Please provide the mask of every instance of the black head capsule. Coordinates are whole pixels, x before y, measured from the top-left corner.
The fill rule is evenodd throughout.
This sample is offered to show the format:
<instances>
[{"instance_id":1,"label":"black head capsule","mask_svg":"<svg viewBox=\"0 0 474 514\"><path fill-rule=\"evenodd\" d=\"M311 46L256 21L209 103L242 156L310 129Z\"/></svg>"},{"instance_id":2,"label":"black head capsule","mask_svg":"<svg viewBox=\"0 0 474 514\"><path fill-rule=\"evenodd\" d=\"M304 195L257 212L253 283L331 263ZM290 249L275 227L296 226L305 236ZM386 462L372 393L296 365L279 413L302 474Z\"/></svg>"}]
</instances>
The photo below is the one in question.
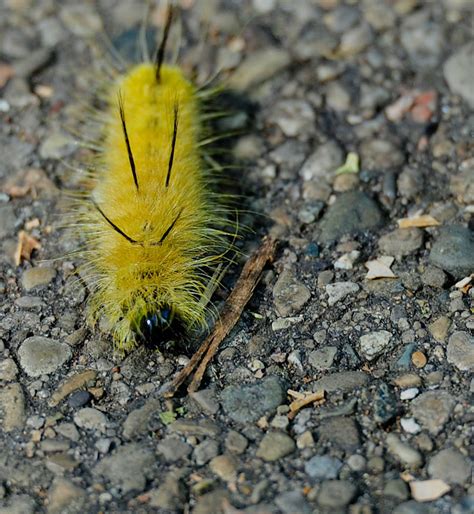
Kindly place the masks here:
<instances>
[{"instance_id":1,"label":"black head capsule","mask_svg":"<svg viewBox=\"0 0 474 514\"><path fill-rule=\"evenodd\" d=\"M145 345L149 348L158 348L165 351L170 351L174 348L174 344L182 335L181 325L175 316L172 308L168 306L164 306L158 310L147 314L141 321L139 332L144 341Z\"/></svg>"}]
</instances>

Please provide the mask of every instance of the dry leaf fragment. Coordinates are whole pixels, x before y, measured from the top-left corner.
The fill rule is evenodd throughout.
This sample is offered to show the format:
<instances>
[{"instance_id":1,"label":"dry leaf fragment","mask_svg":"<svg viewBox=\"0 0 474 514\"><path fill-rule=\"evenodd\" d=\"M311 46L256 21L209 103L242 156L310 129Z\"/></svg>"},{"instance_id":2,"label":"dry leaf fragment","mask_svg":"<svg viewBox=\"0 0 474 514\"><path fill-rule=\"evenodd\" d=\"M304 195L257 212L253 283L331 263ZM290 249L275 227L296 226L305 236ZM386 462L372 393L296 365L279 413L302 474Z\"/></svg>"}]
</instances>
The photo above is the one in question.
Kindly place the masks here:
<instances>
[{"instance_id":1,"label":"dry leaf fragment","mask_svg":"<svg viewBox=\"0 0 474 514\"><path fill-rule=\"evenodd\" d=\"M440 479L430 479L432 480L418 481L414 481L409 483L412 495L415 500L419 502L423 502L432 501L437 499L441 497L445 494L451 490L450 486Z\"/></svg>"},{"instance_id":2,"label":"dry leaf fragment","mask_svg":"<svg viewBox=\"0 0 474 514\"><path fill-rule=\"evenodd\" d=\"M345 163L334 171L336 175L351 173L359 173L359 155L354 152L348 152Z\"/></svg>"},{"instance_id":3,"label":"dry leaf fragment","mask_svg":"<svg viewBox=\"0 0 474 514\"><path fill-rule=\"evenodd\" d=\"M394 257L390 256L382 256L376 259L366 262L365 265L368 270L366 277L367 280L372 280L382 278L397 278L390 268L394 261Z\"/></svg>"},{"instance_id":4,"label":"dry leaf fragment","mask_svg":"<svg viewBox=\"0 0 474 514\"><path fill-rule=\"evenodd\" d=\"M435 226L439 226L441 224L436 219L429 215L422 215L409 218L403 218L398 220L398 224L400 228L410 228L414 227L423 228Z\"/></svg>"},{"instance_id":5,"label":"dry leaf fragment","mask_svg":"<svg viewBox=\"0 0 474 514\"><path fill-rule=\"evenodd\" d=\"M18 241L17 248L15 252L15 263L17 266L21 264L22 260L30 260L32 252L41 248L39 241L28 234L25 231L21 230L18 235Z\"/></svg>"}]
</instances>

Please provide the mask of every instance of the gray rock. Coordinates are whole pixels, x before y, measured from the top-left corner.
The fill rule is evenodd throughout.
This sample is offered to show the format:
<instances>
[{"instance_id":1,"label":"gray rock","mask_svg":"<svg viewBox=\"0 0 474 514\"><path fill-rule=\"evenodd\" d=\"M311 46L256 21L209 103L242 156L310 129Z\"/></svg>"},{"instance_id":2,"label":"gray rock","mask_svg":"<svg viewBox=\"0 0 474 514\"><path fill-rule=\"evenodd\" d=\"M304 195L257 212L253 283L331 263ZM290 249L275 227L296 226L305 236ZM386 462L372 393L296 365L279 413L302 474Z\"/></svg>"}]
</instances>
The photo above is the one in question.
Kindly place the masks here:
<instances>
[{"instance_id":1,"label":"gray rock","mask_svg":"<svg viewBox=\"0 0 474 514\"><path fill-rule=\"evenodd\" d=\"M393 510L393 514L434 514L430 506L422 503L416 502L415 500L411 500L400 504Z\"/></svg>"},{"instance_id":2,"label":"gray rock","mask_svg":"<svg viewBox=\"0 0 474 514\"><path fill-rule=\"evenodd\" d=\"M84 512L84 503L86 496L85 490L79 487L70 481L61 477L54 478L54 480L48 494L48 506L47 510L48 514L61 514L65 513L70 514L80 514Z\"/></svg>"},{"instance_id":3,"label":"gray rock","mask_svg":"<svg viewBox=\"0 0 474 514\"><path fill-rule=\"evenodd\" d=\"M317 181L322 180L331 181L335 171L343 162L344 158L344 155L340 147L334 141L330 141L318 147L308 158L304 163L299 172L300 176L306 181L315 180Z\"/></svg>"},{"instance_id":4,"label":"gray rock","mask_svg":"<svg viewBox=\"0 0 474 514\"><path fill-rule=\"evenodd\" d=\"M421 278L423 284L436 288L443 288L446 282L447 277L444 272L440 269L434 266L428 265L422 275Z\"/></svg>"},{"instance_id":5,"label":"gray rock","mask_svg":"<svg viewBox=\"0 0 474 514\"><path fill-rule=\"evenodd\" d=\"M166 461L170 462L174 462L185 458L190 455L192 450L191 446L180 439L176 437L172 436L167 436L158 444L157 449L160 454L164 457Z\"/></svg>"},{"instance_id":6,"label":"gray rock","mask_svg":"<svg viewBox=\"0 0 474 514\"><path fill-rule=\"evenodd\" d=\"M233 430L230 430L225 440L225 445L228 450L232 453L237 454L242 454L246 449L248 445L248 440L241 434Z\"/></svg>"},{"instance_id":7,"label":"gray rock","mask_svg":"<svg viewBox=\"0 0 474 514\"><path fill-rule=\"evenodd\" d=\"M205 464L218 455L219 451L219 445L217 441L211 439L207 439L202 442L196 446L193 452L193 456L196 463L201 466Z\"/></svg>"},{"instance_id":8,"label":"gray rock","mask_svg":"<svg viewBox=\"0 0 474 514\"><path fill-rule=\"evenodd\" d=\"M431 263L450 273L460 280L474 271L474 233L467 228L459 225L453 225L442 228L438 237L435 241L432 247L429 258Z\"/></svg>"},{"instance_id":9,"label":"gray rock","mask_svg":"<svg viewBox=\"0 0 474 514\"><path fill-rule=\"evenodd\" d=\"M160 409L160 402L155 399L150 399L140 408L131 411L128 415L123 425L123 436L127 439L133 439L142 435L148 432L148 422L154 413Z\"/></svg>"},{"instance_id":10,"label":"gray rock","mask_svg":"<svg viewBox=\"0 0 474 514\"><path fill-rule=\"evenodd\" d=\"M100 17L91 5L79 3L65 6L61 9L60 14L61 19L67 28L75 35L81 37L90 37L102 30L102 22Z\"/></svg>"},{"instance_id":11,"label":"gray rock","mask_svg":"<svg viewBox=\"0 0 474 514\"><path fill-rule=\"evenodd\" d=\"M447 361L452 364L462 371L470 371L474 369L474 337L467 332L457 331L450 336L447 349Z\"/></svg>"},{"instance_id":12,"label":"gray rock","mask_svg":"<svg viewBox=\"0 0 474 514\"><path fill-rule=\"evenodd\" d=\"M43 140L39 149L40 156L44 159L55 159L53 160L61 159L71 154L77 147L74 141L68 136L62 133L53 133Z\"/></svg>"},{"instance_id":13,"label":"gray rock","mask_svg":"<svg viewBox=\"0 0 474 514\"><path fill-rule=\"evenodd\" d=\"M472 86L474 83L474 43L471 42L456 50L445 63L443 69L445 79L449 87L452 92L461 96L464 100L468 102L471 107L474 107L474 90Z\"/></svg>"},{"instance_id":14,"label":"gray rock","mask_svg":"<svg viewBox=\"0 0 474 514\"><path fill-rule=\"evenodd\" d=\"M18 355L20 360L20 365L27 374L32 377L36 377L53 373L72 357L72 352L70 347L66 344L40 336L34 336L28 338L23 342L18 351Z\"/></svg>"},{"instance_id":15,"label":"gray rock","mask_svg":"<svg viewBox=\"0 0 474 514\"><path fill-rule=\"evenodd\" d=\"M107 426L108 422L107 418L104 413L96 409L89 407L85 407L78 411L74 416L74 422L78 427L103 433L105 433Z\"/></svg>"},{"instance_id":16,"label":"gray rock","mask_svg":"<svg viewBox=\"0 0 474 514\"><path fill-rule=\"evenodd\" d=\"M387 255L396 256L405 256L410 254L419 249L423 243L423 231L417 228L410 228L406 229L397 229L381 237L379 241L379 247L381 251Z\"/></svg>"},{"instance_id":17,"label":"gray rock","mask_svg":"<svg viewBox=\"0 0 474 514\"><path fill-rule=\"evenodd\" d=\"M318 455L313 457L305 463L305 472L316 481L320 481L337 478L339 471L342 467L342 463L339 459L330 457L325 455L321 456Z\"/></svg>"},{"instance_id":18,"label":"gray rock","mask_svg":"<svg viewBox=\"0 0 474 514\"><path fill-rule=\"evenodd\" d=\"M19 495L11 495L6 502L5 506L0 506L0 514L34 514L38 512L36 503L33 498L25 494Z\"/></svg>"},{"instance_id":19,"label":"gray rock","mask_svg":"<svg viewBox=\"0 0 474 514\"><path fill-rule=\"evenodd\" d=\"M443 449L431 458L428 467L428 472L431 477L436 479L440 479L450 484L463 484L467 482L471 476L472 467L471 462L458 451L454 449L449 448L447 449Z\"/></svg>"},{"instance_id":20,"label":"gray rock","mask_svg":"<svg viewBox=\"0 0 474 514\"><path fill-rule=\"evenodd\" d=\"M333 346L327 346L309 353L308 360L311 365L318 370L322 370L329 369L333 364L338 351L337 347Z\"/></svg>"},{"instance_id":21,"label":"gray rock","mask_svg":"<svg viewBox=\"0 0 474 514\"><path fill-rule=\"evenodd\" d=\"M10 382L14 380L18 373L18 369L16 364L14 360L10 358L0 360L0 381Z\"/></svg>"},{"instance_id":22,"label":"gray rock","mask_svg":"<svg viewBox=\"0 0 474 514\"><path fill-rule=\"evenodd\" d=\"M280 101L272 107L272 114L270 118L273 122L277 124L286 137L292 137L304 135L306 139L314 131L315 121L315 115L313 109L309 103L302 100L290 99L286 99Z\"/></svg>"},{"instance_id":23,"label":"gray rock","mask_svg":"<svg viewBox=\"0 0 474 514\"><path fill-rule=\"evenodd\" d=\"M205 414L213 415L216 414L219 409L219 404L216 398L215 393L213 389L203 389L198 391L190 393L190 396Z\"/></svg>"},{"instance_id":24,"label":"gray rock","mask_svg":"<svg viewBox=\"0 0 474 514\"><path fill-rule=\"evenodd\" d=\"M332 509L344 507L349 504L356 494L356 489L355 485L348 481L344 480L329 480L322 483L317 499L318 503L321 507Z\"/></svg>"},{"instance_id":25,"label":"gray rock","mask_svg":"<svg viewBox=\"0 0 474 514\"><path fill-rule=\"evenodd\" d=\"M414 199L422 192L424 184L423 176L418 169L409 167L405 167L398 177L397 180L397 187L400 195L408 199Z\"/></svg>"},{"instance_id":26,"label":"gray rock","mask_svg":"<svg viewBox=\"0 0 474 514\"><path fill-rule=\"evenodd\" d=\"M407 484L403 480L399 479L393 479L387 481L384 487L383 494L385 496L393 497L398 500L405 500L409 497L409 492Z\"/></svg>"},{"instance_id":27,"label":"gray rock","mask_svg":"<svg viewBox=\"0 0 474 514\"><path fill-rule=\"evenodd\" d=\"M222 405L227 414L235 421L242 423L247 423L256 421L265 414L272 414L280 404L284 402L285 398L285 393L278 377L270 376L252 385L245 385L229 386L225 388L221 395Z\"/></svg>"},{"instance_id":28,"label":"gray rock","mask_svg":"<svg viewBox=\"0 0 474 514\"><path fill-rule=\"evenodd\" d=\"M13 208L12 204L8 204L4 205L0 205L0 218L2 221L0 224L0 240L7 236L13 234L15 230L15 226L17 221L17 217Z\"/></svg>"},{"instance_id":29,"label":"gray rock","mask_svg":"<svg viewBox=\"0 0 474 514\"><path fill-rule=\"evenodd\" d=\"M461 202L468 204L474 203L474 157L461 163L459 172L451 176L450 181L450 190L455 197Z\"/></svg>"},{"instance_id":30,"label":"gray rock","mask_svg":"<svg viewBox=\"0 0 474 514\"><path fill-rule=\"evenodd\" d=\"M295 490L280 494L275 499L275 503L284 514L310 514L314 511L301 492Z\"/></svg>"},{"instance_id":31,"label":"gray rock","mask_svg":"<svg viewBox=\"0 0 474 514\"><path fill-rule=\"evenodd\" d=\"M273 289L273 295L276 308L280 316L286 317L298 313L308 301L311 296L310 290L302 283L298 281L290 271L284 270L280 275Z\"/></svg>"},{"instance_id":32,"label":"gray rock","mask_svg":"<svg viewBox=\"0 0 474 514\"><path fill-rule=\"evenodd\" d=\"M375 392L373 400L374 418L377 423L386 424L393 419L394 419L398 412L397 405L397 398L392 387L387 385L384 381L378 384Z\"/></svg>"},{"instance_id":33,"label":"gray rock","mask_svg":"<svg viewBox=\"0 0 474 514\"><path fill-rule=\"evenodd\" d=\"M334 282L336 283L326 285L326 292L328 295L328 304L331 306L344 299L349 295L354 294L358 292L360 288L357 283L347 281L345 282Z\"/></svg>"},{"instance_id":34,"label":"gray rock","mask_svg":"<svg viewBox=\"0 0 474 514\"><path fill-rule=\"evenodd\" d=\"M237 478L237 472L239 463L235 457L231 455L220 455L215 457L210 461L209 466L212 472L218 476L221 480L228 482L234 482Z\"/></svg>"},{"instance_id":35,"label":"gray rock","mask_svg":"<svg viewBox=\"0 0 474 514\"><path fill-rule=\"evenodd\" d=\"M196 505L193 511L193 514L208 514L212 513L219 514L224 514L223 505L224 501L228 500L229 493L223 489L217 489L209 493L205 494L198 498Z\"/></svg>"},{"instance_id":36,"label":"gray rock","mask_svg":"<svg viewBox=\"0 0 474 514\"><path fill-rule=\"evenodd\" d=\"M316 381L313 385L313 391L323 389L328 392L339 391L351 391L357 388L362 387L368 383L368 377L365 373L358 371L343 371L328 375Z\"/></svg>"},{"instance_id":37,"label":"gray rock","mask_svg":"<svg viewBox=\"0 0 474 514\"><path fill-rule=\"evenodd\" d=\"M396 169L403 165L405 159L403 154L399 149L399 148L389 141L381 139L368 139L361 144L360 151L361 162L364 170L373 170L378 172L392 169Z\"/></svg>"},{"instance_id":38,"label":"gray rock","mask_svg":"<svg viewBox=\"0 0 474 514\"><path fill-rule=\"evenodd\" d=\"M258 448L256 455L264 460L269 462L278 460L288 455L294 451L296 447L295 443L291 437L282 432L274 431L276 432L268 432L263 438Z\"/></svg>"},{"instance_id":39,"label":"gray rock","mask_svg":"<svg viewBox=\"0 0 474 514\"><path fill-rule=\"evenodd\" d=\"M455 404L455 400L452 395L446 391L440 390L428 391L415 398L411 403L413 415L421 424L425 428L432 434L436 435L441 432L444 426L449 419Z\"/></svg>"},{"instance_id":40,"label":"gray rock","mask_svg":"<svg viewBox=\"0 0 474 514\"><path fill-rule=\"evenodd\" d=\"M356 423L353 418L337 416L321 420L318 430L319 440L322 443L329 443L333 446L343 449L347 451L352 451L356 449L360 446L360 442L359 431Z\"/></svg>"},{"instance_id":41,"label":"gray rock","mask_svg":"<svg viewBox=\"0 0 474 514\"><path fill-rule=\"evenodd\" d=\"M2 424L2 427L5 432L10 432L14 430L23 428L25 421L25 400L22 388L19 383L11 383L0 387L0 411L1 415L0 420Z\"/></svg>"},{"instance_id":42,"label":"gray rock","mask_svg":"<svg viewBox=\"0 0 474 514\"><path fill-rule=\"evenodd\" d=\"M38 267L30 268L24 271L22 277L22 285L25 290L29 291L37 287L47 285L53 280L56 275L56 270L50 267Z\"/></svg>"},{"instance_id":43,"label":"gray rock","mask_svg":"<svg viewBox=\"0 0 474 514\"><path fill-rule=\"evenodd\" d=\"M206 418L198 420L186 419L179 419L171 424L169 427L170 432L188 436L189 435L213 437L217 436L220 432L218 425Z\"/></svg>"},{"instance_id":44,"label":"gray rock","mask_svg":"<svg viewBox=\"0 0 474 514\"><path fill-rule=\"evenodd\" d=\"M137 492L141 492L145 487L147 479L150 475L152 467L156 461L156 457L150 449L137 443L130 443L122 446L112 455L103 458L92 470L93 474L96 478L102 477L111 483L111 485L120 489L124 495L132 491Z\"/></svg>"},{"instance_id":45,"label":"gray rock","mask_svg":"<svg viewBox=\"0 0 474 514\"><path fill-rule=\"evenodd\" d=\"M419 468L423 462L422 455L408 444L401 441L394 433L388 433L386 439L387 447L389 452L404 466L413 469Z\"/></svg>"},{"instance_id":46,"label":"gray rock","mask_svg":"<svg viewBox=\"0 0 474 514\"><path fill-rule=\"evenodd\" d=\"M168 510L175 512L181 512L187 499L187 490L183 483L178 476L176 472L171 472L166 474L165 478L159 487L155 490L149 491L150 500L148 504L150 507Z\"/></svg>"},{"instance_id":47,"label":"gray rock","mask_svg":"<svg viewBox=\"0 0 474 514\"><path fill-rule=\"evenodd\" d=\"M337 239L346 234L352 234L372 230L382 225L383 220L381 212L377 204L364 193L357 191L351 191L340 195L332 206L328 210L324 216L320 224L321 231L320 240L324 243L328 243Z\"/></svg>"},{"instance_id":48,"label":"gray rock","mask_svg":"<svg viewBox=\"0 0 474 514\"><path fill-rule=\"evenodd\" d=\"M385 330L381 330L379 331L375 331L364 335L360 337L360 350L365 359L370 361L384 352L388 349L390 341L392 340L393 335L389 332Z\"/></svg>"}]
</instances>

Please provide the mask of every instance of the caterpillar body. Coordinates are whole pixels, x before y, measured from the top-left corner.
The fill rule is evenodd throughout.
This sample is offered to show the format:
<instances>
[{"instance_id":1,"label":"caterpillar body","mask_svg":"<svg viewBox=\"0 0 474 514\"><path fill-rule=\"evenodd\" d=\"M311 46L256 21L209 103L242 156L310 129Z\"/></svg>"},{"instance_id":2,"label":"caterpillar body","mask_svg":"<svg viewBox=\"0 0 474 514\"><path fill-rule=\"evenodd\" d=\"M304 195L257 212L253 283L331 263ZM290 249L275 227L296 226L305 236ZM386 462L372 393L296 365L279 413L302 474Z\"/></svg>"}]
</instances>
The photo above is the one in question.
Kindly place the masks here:
<instances>
[{"instance_id":1,"label":"caterpillar body","mask_svg":"<svg viewBox=\"0 0 474 514\"><path fill-rule=\"evenodd\" d=\"M92 323L105 316L111 329L116 347L128 351L143 339L155 345L177 334L206 326L209 308L208 301L210 286L215 287L229 244L226 229L228 225L227 207L211 189L215 178L203 158L203 139L205 134L199 89L187 80L180 68L163 63L164 50L172 15L169 9L163 38L155 61L139 64L117 78L107 91L101 149L95 158L92 174L94 188L81 201L82 206L75 218L86 244L82 256L92 289L89 301L89 318Z\"/></svg>"}]
</instances>

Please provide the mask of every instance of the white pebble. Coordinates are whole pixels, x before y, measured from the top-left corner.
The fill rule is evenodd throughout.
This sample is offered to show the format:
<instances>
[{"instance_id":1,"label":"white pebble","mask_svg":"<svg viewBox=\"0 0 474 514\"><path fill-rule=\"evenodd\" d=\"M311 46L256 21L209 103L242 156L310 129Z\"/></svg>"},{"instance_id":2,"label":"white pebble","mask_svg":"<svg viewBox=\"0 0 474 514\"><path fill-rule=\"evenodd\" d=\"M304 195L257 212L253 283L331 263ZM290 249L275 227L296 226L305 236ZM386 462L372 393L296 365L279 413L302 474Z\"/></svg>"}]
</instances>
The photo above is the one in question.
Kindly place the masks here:
<instances>
[{"instance_id":1,"label":"white pebble","mask_svg":"<svg viewBox=\"0 0 474 514\"><path fill-rule=\"evenodd\" d=\"M400 422L402 427L405 432L412 434L416 434L420 432L421 428L419 424L413 419L415 418L401 418Z\"/></svg>"},{"instance_id":2,"label":"white pebble","mask_svg":"<svg viewBox=\"0 0 474 514\"><path fill-rule=\"evenodd\" d=\"M419 391L419 389L417 388L411 388L403 390L400 394L400 399L403 400L410 400L414 398L418 395Z\"/></svg>"}]
</instances>

